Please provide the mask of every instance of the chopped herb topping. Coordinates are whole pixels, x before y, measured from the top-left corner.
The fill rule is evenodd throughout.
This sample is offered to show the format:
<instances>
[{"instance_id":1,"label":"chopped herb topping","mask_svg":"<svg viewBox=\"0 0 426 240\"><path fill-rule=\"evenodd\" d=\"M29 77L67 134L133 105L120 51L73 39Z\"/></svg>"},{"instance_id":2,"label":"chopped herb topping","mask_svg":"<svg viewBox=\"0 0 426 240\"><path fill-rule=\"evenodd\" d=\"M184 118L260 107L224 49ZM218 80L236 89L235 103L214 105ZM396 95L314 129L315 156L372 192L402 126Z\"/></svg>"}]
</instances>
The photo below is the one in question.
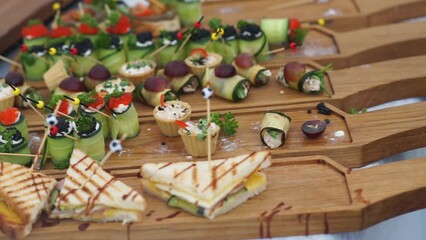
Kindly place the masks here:
<instances>
[{"instance_id":1,"label":"chopped herb topping","mask_svg":"<svg viewBox=\"0 0 426 240\"><path fill-rule=\"evenodd\" d=\"M91 116L85 115L87 116L82 116L76 119L75 124L77 131L80 136L83 135L87 135L93 133L96 129L97 122L95 118Z\"/></svg>"}]
</instances>

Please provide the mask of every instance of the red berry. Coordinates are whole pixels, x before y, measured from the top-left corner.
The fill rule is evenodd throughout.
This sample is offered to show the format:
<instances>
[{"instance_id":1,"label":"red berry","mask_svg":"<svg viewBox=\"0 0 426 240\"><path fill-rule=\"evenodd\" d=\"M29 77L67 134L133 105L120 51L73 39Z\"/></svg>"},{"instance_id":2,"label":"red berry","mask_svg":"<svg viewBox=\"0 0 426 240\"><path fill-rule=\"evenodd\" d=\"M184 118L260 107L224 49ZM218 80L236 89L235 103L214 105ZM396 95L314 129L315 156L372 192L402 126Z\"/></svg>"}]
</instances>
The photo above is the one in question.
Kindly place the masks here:
<instances>
[{"instance_id":1,"label":"red berry","mask_svg":"<svg viewBox=\"0 0 426 240\"><path fill-rule=\"evenodd\" d=\"M56 126L51 126L50 129L50 135L55 136L58 132L58 127Z\"/></svg>"},{"instance_id":2,"label":"red berry","mask_svg":"<svg viewBox=\"0 0 426 240\"><path fill-rule=\"evenodd\" d=\"M178 32L177 34L177 38L178 40L182 40L184 37L183 33L182 32Z\"/></svg>"},{"instance_id":3,"label":"red berry","mask_svg":"<svg viewBox=\"0 0 426 240\"><path fill-rule=\"evenodd\" d=\"M72 55L77 55L78 51L77 48L72 48L71 47L70 52Z\"/></svg>"},{"instance_id":4,"label":"red berry","mask_svg":"<svg viewBox=\"0 0 426 240\"><path fill-rule=\"evenodd\" d=\"M27 52L28 50L28 46L24 44L23 45L22 44L20 48L22 52Z\"/></svg>"},{"instance_id":5,"label":"red berry","mask_svg":"<svg viewBox=\"0 0 426 240\"><path fill-rule=\"evenodd\" d=\"M195 28L200 28L201 27L201 23L199 22L195 22L194 25Z\"/></svg>"},{"instance_id":6,"label":"red berry","mask_svg":"<svg viewBox=\"0 0 426 240\"><path fill-rule=\"evenodd\" d=\"M297 46L295 42L291 42L290 45L291 50L292 49L296 49Z\"/></svg>"}]
</instances>

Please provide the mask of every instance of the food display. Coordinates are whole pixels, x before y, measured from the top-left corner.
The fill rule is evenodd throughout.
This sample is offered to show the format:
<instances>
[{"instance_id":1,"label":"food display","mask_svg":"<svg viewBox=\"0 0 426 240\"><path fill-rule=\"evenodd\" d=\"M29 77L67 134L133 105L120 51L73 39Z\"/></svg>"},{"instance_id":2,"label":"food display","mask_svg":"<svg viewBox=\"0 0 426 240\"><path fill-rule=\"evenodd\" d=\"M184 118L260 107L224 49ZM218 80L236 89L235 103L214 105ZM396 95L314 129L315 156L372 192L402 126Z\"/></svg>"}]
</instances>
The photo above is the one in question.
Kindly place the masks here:
<instances>
[{"instance_id":1,"label":"food display","mask_svg":"<svg viewBox=\"0 0 426 240\"><path fill-rule=\"evenodd\" d=\"M267 111L264 115L261 121L260 132L260 136L262 141L264 145L272 149L276 149L284 144L288 134L290 128L291 118L284 113L280 112L272 111Z\"/></svg>"},{"instance_id":2,"label":"food display","mask_svg":"<svg viewBox=\"0 0 426 240\"><path fill-rule=\"evenodd\" d=\"M133 60L135 61L128 62L123 64L118 70L119 75L123 78L129 79L134 85L138 85L139 83L143 82L150 77L154 75L156 67L156 63L152 61L148 60Z\"/></svg>"},{"instance_id":3,"label":"food display","mask_svg":"<svg viewBox=\"0 0 426 240\"><path fill-rule=\"evenodd\" d=\"M232 63L232 65L236 68L237 74L246 78L251 82L252 86L258 87L267 84L272 75L272 72L268 69L256 63L253 56L249 54L245 53L241 53L236 57Z\"/></svg>"},{"instance_id":4,"label":"food display","mask_svg":"<svg viewBox=\"0 0 426 240\"><path fill-rule=\"evenodd\" d=\"M112 93L107 95L106 100L107 108L107 112L111 113L110 124L109 122L110 127L111 137L114 139L120 138L123 136L130 138L136 137L139 133L140 129L138 115L134 106L133 102L133 97L131 93L116 91Z\"/></svg>"},{"instance_id":5,"label":"food display","mask_svg":"<svg viewBox=\"0 0 426 240\"><path fill-rule=\"evenodd\" d=\"M171 89L168 81L164 77L158 76L154 76L156 77L151 77L146 80L145 83L140 83L137 87L136 92L136 96L137 94L139 100L153 107L161 104L161 99L164 95L164 102L175 100L177 100L177 94Z\"/></svg>"}]
</instances>

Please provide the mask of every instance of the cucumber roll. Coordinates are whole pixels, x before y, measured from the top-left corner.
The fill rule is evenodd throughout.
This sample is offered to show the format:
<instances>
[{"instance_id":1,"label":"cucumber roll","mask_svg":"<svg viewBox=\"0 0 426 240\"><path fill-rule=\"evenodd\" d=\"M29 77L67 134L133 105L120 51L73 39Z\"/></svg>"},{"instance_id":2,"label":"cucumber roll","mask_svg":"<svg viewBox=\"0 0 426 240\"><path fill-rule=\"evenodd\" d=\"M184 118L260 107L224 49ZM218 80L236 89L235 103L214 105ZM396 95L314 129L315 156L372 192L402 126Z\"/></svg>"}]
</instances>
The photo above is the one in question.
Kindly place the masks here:
<instances>
[{"instance_id":1,"label":"cucumber roll","mask_svg":"<svg viewBox=\"0 0 426 240\"><path fill-rule=\"evenodd\" d=\"M305 38L309 30L301 28L301 23L297 19L291 18L287 18L275 19L263 18L260 23L260 27L267 37L269 44L279 46L289 46L289 44L293 42L297 45L302 45Z\"/></svg>"},{"instance_id":2,"label":"cucumber roll","mask_svg":"<svg viewBox=\"0 0 426 240\"><path fill-rule=\"evenodd\" d=\"M222 38L212 43L214 47L214 52L215 52L223 57L223 62L227 63L231 63L234 58L236 57L239 52L238 39L237 32L234 26L230 25L223 26L221 20L217 18L214 18L209 21L209 25L212 30L215 31L220 28L224 28L224 33L222 36Z\"/></svg>"},{"instance_id":3,"label":"cucumber roll","mask_svg":"<svg viewBox=\"0 0 426 240\"><path fill-rule=\"evenodd\" d=\"M74 123L75 124L76 132L79 137L79 140L75 142L75 148L83 151L89 156L97 161L101 161L105 156L105 144L102 129L102 124L98 121L97 121L95 117L86 115L87 116L82 116L78 117Z\"/></svg>"},{"instance_id":4,"label":"cucumber roll","mask_svg":"<svg viewBox=\"0 0 426 240\"><path fill-rule=\"evenodd\" d=\"M48 61L45 57L47 52L43 45L37 45L32 47L26 52L22 52L19 57L19 60L22 64L24 68L24 72L25 78L29 80L29 81L33 81L42 80L45 72L49 69L49 65Z\"/></svg>"},{"instance_id":5,"label":"cucumber roll","mask_svg":"<svg viewBox=\"0 0 426 240\"><path fill-rule=\"evenodd\" d=\"M199 0L176 0L176 2L175 7L180 19L183 26L191 26L196 22L202 17L202 12L201 1Z\"/></svg>"},{"instance_id":6,"label":"cucumber roll","mask_svg":"<svg viewBox=\"0 0 426 240\"><path fill-rule=\"evenodd\" d=\"M0 113L0 131L2 131L6 129L6 128L15 127L22 135L25 139L29 139L29 134L28 130L27 121L23 114L16 108L7 108L7 109L1 112Z\"/></svg>"},{"instance_id":7,"label":"cucumber roll","mask_svg":"<svg viewBox=\"0 0 426 240\"><path fill-rule=\"evenodd\" d=\"M242 53L236 57L232 64L236 68L237 74L242 76L248 79L252 85L253 86L258 87L267 84L272 74L270 70L256 63L252 55L246 53Z\"/></svg>"},{"instance_id":8,"label":"cucumber roll","mask_svg":"<svg viewBox=\"0 0 426 240\"><path fill-rule=\"evenodd\" d=\"M42 21L38 20L30 20L27 26L23 28L21 32L23 39L24 45L25 45L29 48L33 47L34 46L43 46L46 44L48 33L48 29L43 25Z\"/></svg>"},{"instance_id":9,"label":"cucumber roll","mask_svg":"<svg viewBox=\"0 0 426 240\"><path fill-rule=\"evenodd\" d=\"M108 138L110 135L109 120L106 116L101 114L86 107L87 106L93 108L97 110L102 111L105 109L105 103L104 99L101 95L100 93L96 93L95 91L90 91L92 92L79 94L78 96L78 100L79 98L81 104L80 104L78 108L78 112L80 116L89 115L95 117L97 121L99 121L103 127L102 128L104 138Z\"/></svg>"},{"instance_id":10,"label":"cucumber roll","mask_svg":"<svg viewBox=\"0 0 426 240\"><path fill-rule=\"evenodd\" d=\"M153 107L160 105L161 101L161 96L164 95L164 100L165 102L179 99L178 98L177 95L170 89L168 81L164 78L160 76L155 76L157 77L153 77L146 79L145 83L141 83L137 86L136 93L139 100Z\"/></svg>"},{"instance_id":11,"label":"cucumber roll","mask_svg":"<svg viewBox=\"0 0 426 240\"><path fill-rule=\"evenodd\" d=\"M76 116L76 112L72 103L63 96L65 95L55 94L53 95L52 95L51 99L47 106L52 109L55 109L59 101L61 101L61 104L58 109L58 114L59 118L64 117L63 114L70 116Z\"/></svg>"},{"instance_id":12,"label":"cucumber roll","mask_svg":"<svg viewBox=\"0 0 426 240\"><path fill-rule=\"evenodd\" d=\"M272 149L278 148L284 144L288 134L290 128L291 118L286 115L285 113L273 111L269 111L264 114L261 122L260 135L262 141L264 145Z\"/></svg>"},{"instance_id":13,"label":"cucumber roll","mask_svg":"<svg viewBox=\"0 0 426 240\"><path fill-rule=\"evenodd\" d=\"M186 65L184 61L177 60L169 62L165 67L163 73L166 78L168 78L171 85L172 90L178 94L182 94L191 93L195 92L199 86L198 77L193 74L189 71L189 67Z\"/></svg>"},{"instance_id":14,"label":"cucumber roll","mask_svg":"<svg viewBox=\"0 0 426 240\"><path fill-rule=\"evenodd\" d=\"M43 98L40 93L37 89L26 84L23 75L19 72L15 70L16 71L10 71L5 77L5 83L16 87L20 87L21 93L24 97L32 99L36 101L43 100ZM36 105L28 101L24 101L22 97L18 96L16 97L15 98L15 105L19 108L28 108L30 103L31 104Z\"/></svg>"},{"instance_id":15,"label":"cucumber roll","mask_svg":"<svg viewBox=\"0 0 426 240\"><path fill-rule=\"evenodd\" d=\"M95 58L95 51L94 46L92 42L89 38L84 38L83 40L75 42L76 43L71 44L71 49L75 49L74 61L71 66L73 69L76 76L80 76L81 77L87 75L91 68L97 64L96 62L88 58Z\"/></svg>"},{"instance_id":16,"label":"cucumber roll","mask_svg":"<svg viewBox=\"0 0 426 240\"><path fill-rule=\"evenodd\" d=\"M157 41L157 48L161 48L163 46L168 44L168 46L161 51L156 55L156 59L157 65L159 68L163 68L167 63L173 60L183 60L185 56L185 52L182 48L179 53L177 51L182 43L181 41L177 39L177 32L173 32L161 31L160 36Z\"/></svg>"},{"instance_id":17,"label":"cucumber roll","mask_svg":"<svg viewBox=\"0 0 426 240\"><path fill-rule=\"evenodd\" d=\"M277 80L284 85L288 87L299 91L303 93L314 94L319 94L325 92L329 95L325 88L325 78L328 78L328 74L326 72L332 68L332 64L327 65L327 66L320 70L315 70L307 71L306 65L298 62L291 62L287 64L286 63L285 67L280 69L277 76Z\"/></svg>"},{"instance_id":18,"label":"cucumber roll","mask_svg":"<svg viewBox=\"0 0 426 240\"><path fill-rule=\"evenodd\" d=\"M95 46L97 50L97 56L98 60L102 62L105 67L108 68L111 73L114 74L118 73L118 69L126 62L126 55L125 51L123 47L123 41L116 35L108 35L104 33L100 33L97 38L96 43L95 41Z\"/></svg>"},{"instance_id":19,"label":"cucumber roll","mask_svg":"<svg viewBox=\"0 0 426 240\"><path fill-rule=\"evenodd\" d=\"M82 18L78 27L78 32L85 37L90 39L93 42L97 41L96 40L97 35L99 31L98 25L99 25L95 17L90 16L89 14L85 14Z\"/></svg>"},{"instance_id":20,"label":"cucumber roll","mask_svg":"<svg viewBox=\"0 0 426 240\"><path fill-rule=\"evenodd\" d=\"M107 96L108 109L111 113L112 118L110 120L111 137L114 139L120 138L125 134L128 138L132 138L138 135L140 130L139 123L138 115L134 106L132 102L133 98L132 93L125 93L116 91L111 94Z\"/></svg>"},{"instance_id":21,"label":"cucumber roll","mask_svg":"<svg viewBox=\"0 0 426 240\"><path fill-rule=\"evenodd\" d=\"M239 53L248 53L254 56L257 61L267 61L270 57L268 53L269 51L268 41L266 36L258 25L241 20L238 22L238 26L240 34L239 39Z\"/></svg>"},{"instance_id":22,"label":"cucumber roll","mask_svg":"<svg viewBox=\"0 0 426 240\"><path fill-rule=\"evenodd\" d=\"M214 69L214 71L207 71L202 81L202 86L205 86L210 83L210 87L214 90L214 94L224 99L235 102L240 101L246 98L248 94L250 88L250 84L249 80L241 76L236 74L236 68L230 64L223 63Z\"/></svg>"},{"instance_id":23,"label":"cucumber roll","mask_svg":"<svg viewBox=\"0 0 426 240\"><path fill-rule=\"evenodd\" d=\"M42 161L42 165L44 165L46 160L47 156L50 156L53 163L56 169L65 169L69 167L70 159L72 152L74 148L74 140L66 137L63 135L66 134L72 136L73 134L73 124L68 120L64 118L58 118L58 123L54 126L57 128L51 128L49 132Z\"/></svg>"},{"instance_id":24,"label":"cucumber roll","mask_svg":"<svg viewBox=\"0 0 426 240\"><path fill-rule=\"evenodd\" d=\"M49 38L47 41L47 46L50 46L58 44L62 45L66 45L70 43L69 42L70 38L73 33L71 29L71 28L64 26L58 26L57 28L51 29L50 33L49 34Z\"/></svg>"},{"instance_id":25,"label":"cucumber roll","mask_svg":"<svg viewBox=\"0 0 426 240\"><path fill-rule=\"evenodd\" d=\"M155 46L153 42L153 37L151 32L143 32L136 35L134 34L130 34L129 36L127 46L128 44L128 61L143 59L153 52L154 50L155 52ZM148 60L152 60L155 61L155 57L153 57Z\"/></svg>"},{"instance_id":26,"label":"cucumber roll","mask_svg":"<svg viewBox=\"0 0 426 240\"><path fill-rule=\"evenodd\" d=\"M62 43L58 42L53 44L48 45L48 51L53 53L52 54L48 54L47 53L46 58L48 61L50 66L52 66L56 63L61 60L64 64L65 67L68 68L70 67L71 63L69 55L69 47L66 43Z\"/></svg>"},{"instance_id":27,"label":"cucumber roll","mask_svg":"<svg viewBox=\"0 0 426 240\"><path fill-rule=\"evenodd\" d=\"M112 12L108 18L107 20L108 24L107 27L106 32L112 35L117 35L124 44L125 51L127 51L127 46L128 38L131 32L131 25L130 18L127 16L123 14L116 12Z\"/></svg>"},{"instance_id":28,"label":"cucumber roll","mask_svg":"<svg viewBox=\"0 0 426 240\"><path fill-rule=\"evenodd\" d=\"M204 49L207 51L213 52L214 50L214 45L212 44L208 44L211 40L211 34L207 29L203 28L195 28L191 35L191 36L186 45L186 55L190 55L189 54L192 50L200 48ZM206 47L205 49L206 45L208 45L207 48Z\"/></svg>"},{"instance_id":29,"label":"cucumber roll","mask_svg":"<svg viewBox=\"0 0 426 240\"><path fill-rule=\"evenodd\" d=\"M5 153L27 154L31 154L28 144L27 139L24 138L21 133L16 127L11 127L4 130L0 133L0 152ZM23 165L26 166L30 165L34 157L28 156L0 156L0 161Z\"/></svg>"}]
</instances>

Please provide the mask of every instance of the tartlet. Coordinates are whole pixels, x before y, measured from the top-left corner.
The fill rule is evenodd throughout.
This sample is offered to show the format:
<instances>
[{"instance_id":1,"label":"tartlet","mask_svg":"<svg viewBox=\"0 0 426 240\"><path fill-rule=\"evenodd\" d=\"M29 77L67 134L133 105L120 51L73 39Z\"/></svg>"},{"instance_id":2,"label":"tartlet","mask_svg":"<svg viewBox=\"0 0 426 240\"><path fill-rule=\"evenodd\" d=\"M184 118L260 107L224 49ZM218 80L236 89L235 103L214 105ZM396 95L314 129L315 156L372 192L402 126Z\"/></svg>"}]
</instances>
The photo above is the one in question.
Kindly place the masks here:
<instances>
[{"instance_id":1,"label":"tartlet","mask_svg":"<svg viewBox=\"0 0 426 240\"><path fill-rule=\"evenodd\" d=\"M208 155L208 149L206 133L198 127L200 123L194 124L190 122L185 123L190 127L179 129L178 133L182 138L186 149L189 154L195 157L204 157ZM214 123L210 123L210 133L211 139L210 143L211 149L211 154L215 153L217 143L220 130L220 127Z\"/></svg>"},{"instance_id":2,"label":"tartlet","mask_svg":"<svg viewBox=\"0 0 426 240\"><path fill-rule=\"evenodd\" d=\"M156 63L152 61L148 60L138 60L134 61L128 62L122 65L118 70L118 72L121 77L129 79L135 85L139 84L139 83L143 82L150 77L154 76L156 65Z\"/></svg>"},{"instance_id":3,"label":"tartlet","mask_svg":"<svg viewBox=\"0 0 426 240\"><path fill-rule=\"evenodd\" d=\"M189 104L185 102L179 101L169 101L161 105L157 105L153 111L153 115L160 130L165 136L172 137L179 136L179 126L174 122L177 120L185 122L190 120L191 114L191 108Z\"/></svg>"}]
</instances>

